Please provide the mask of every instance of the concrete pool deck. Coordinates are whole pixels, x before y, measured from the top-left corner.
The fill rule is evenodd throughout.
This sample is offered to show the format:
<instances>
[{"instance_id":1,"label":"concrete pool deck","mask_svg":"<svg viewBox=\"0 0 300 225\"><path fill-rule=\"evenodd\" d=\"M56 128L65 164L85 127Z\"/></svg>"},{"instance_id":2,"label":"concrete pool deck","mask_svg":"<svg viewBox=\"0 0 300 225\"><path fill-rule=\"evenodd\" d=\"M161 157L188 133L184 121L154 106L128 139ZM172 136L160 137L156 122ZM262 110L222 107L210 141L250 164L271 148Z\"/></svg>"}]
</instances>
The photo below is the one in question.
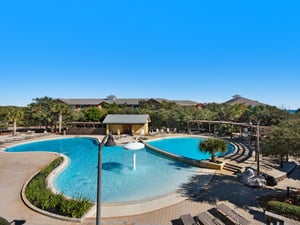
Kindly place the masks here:
<instances>
[{"instance_id":1,"label":"concrete pool deck","mask_svg":"<svg viewBox=\"0 0 300 225\"><path fill-rule=\"evenodd\" d=\"M226 171L218 172L203 186L199 185L198 181L207 175L203 174L195 175L194 180L182 187L178 192L184 200L180 202L151 212L136 215L107 218L102 218L102 224L110 224L163 225L170 225L172 220L176 220L182 215L188 213L195 215L203 211L209 210L217 204L224 202L251 221L251 224L264 224L263 210L259 206L255 198L258 196L283 190L288 186L300 187L300 169L297 168L289 177L280 182L277 186L258 189L254 189L241 184L239 178ZM1 198L0 207L0 215L10 221L15 220L26 220L25 224L38 225L66 224L67 225L79 224L88 225L95 224L95 219L92 215L81 222L64 221L46 216L31 210L24 204L20 197L20 192L24 183L34 174L58 156L52 153L10 153L0 152L0 177L1 181L0 188L0 194ZM119 138L118 142L122 143L131 140L124 138ZM276 175L284 171L269 170ZM53 135L46 138L59 138L64 136L59 136ZM249 164L254 163L250 161Z\"/></svg>"}]
</instances>

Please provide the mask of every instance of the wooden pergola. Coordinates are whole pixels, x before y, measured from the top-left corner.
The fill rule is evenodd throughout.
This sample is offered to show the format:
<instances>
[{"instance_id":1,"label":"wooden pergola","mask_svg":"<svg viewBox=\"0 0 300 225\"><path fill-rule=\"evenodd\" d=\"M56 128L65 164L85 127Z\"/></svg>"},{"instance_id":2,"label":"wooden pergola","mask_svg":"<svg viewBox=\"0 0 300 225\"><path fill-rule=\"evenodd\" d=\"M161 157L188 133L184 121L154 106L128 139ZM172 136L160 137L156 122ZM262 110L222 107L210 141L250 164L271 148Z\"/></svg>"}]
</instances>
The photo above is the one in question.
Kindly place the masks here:
<instances>
[{"instance_id":1,"label":"wooden pergola","mask_svg":"<svg viewBox=\"0 0 300 225\"><path fill-rule=\"evenodd\" d=\"M230 121L223 121L205 120L189 120L188 122L187 120L187 125L189 133L192 132L192 124L197 124L197 131L200 132L201 130L201 126L204 124L208 124L209 126L209 133L211 133L211 125L229 125L238 126L240 130L240 133L243 133L243 128L252 128L250 129L254 131L258 128L257 124L246 123L242 123ZM267 133L270 129L270 126L259 126L260 134L263 135Z\"/></svg>"}]
</instances>

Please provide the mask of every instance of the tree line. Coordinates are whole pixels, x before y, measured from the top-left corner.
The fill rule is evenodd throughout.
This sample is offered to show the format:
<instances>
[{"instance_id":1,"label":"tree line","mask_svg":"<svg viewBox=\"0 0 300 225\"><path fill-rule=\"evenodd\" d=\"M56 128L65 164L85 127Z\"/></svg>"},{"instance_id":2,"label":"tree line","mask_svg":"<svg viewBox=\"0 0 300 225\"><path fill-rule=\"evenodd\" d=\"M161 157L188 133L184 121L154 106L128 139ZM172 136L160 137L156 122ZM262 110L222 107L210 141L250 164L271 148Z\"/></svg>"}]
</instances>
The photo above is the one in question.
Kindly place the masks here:
<instances>
[{"instance_id":1,"label":"tree line","mask_svg":"<svg viewBox=\"0 0 300 225\"><path fill-rule=\"evenodd\" d=\"M13 135L15 135L16 127L33 127L42 128L61 133L61 130L66 127L68 122L102 122L107 114L149 114L151 120L150 129L153 129L165 127L170 129L185 130L187 121L192 120L207 120L228 121L246 123L259 123L263 126L273 126L272 130L262 141L264 155L274 155L282 158L289 155L296 156L300 156L300 144L299 140L300 132L300 114L299 109L294 115L285 110L280 109L274 106L265 105L261 106L248 106L241 104L230 105L226 104L212 103L204 104L204 108L200 109L193 107L183 107L173 102L164 101L157 106L145 101L141 101L139 107L135 108L126 105L108 104L104 104L100 110L98 107L91 107L76 111L68 105L50 97L34 98L33 102L25 107L7 106L0 107L0 131L5 131L9 127L13 127ZM225 127L225 129L234 129L234 127Z\"/></svg>"},{"instance_id":2,"label":"tree line","mask_svg":"<svg viewBox=\"0 0 300 225\"><path fill-rule=\"evenodd\" d=\"M260 124L266 126L277 125L283 120L295 117L298 113L292 115L285 110L278 109L277 107L267 105L261 106L246 106L242 104L231 105L214 103L205 104L204 109L199 109L195 107L183 107L173 102L163 101L161 104L155 105L145 101L141 101L139 107L135 108L126 105L108 104L104 104L100 110L98 107L91 107L83 109L79 111L75 111L68 105L50 97L34 98L33 102L25 107L7 106L0 107L0 118L1 128L4 129L9 126L13 126L32 127L30 126L58 129L59 120L63 126L67 126L67 122L98 122L103 120L107 114L149 114L151 119L151 127L156 128L164 127L173 128L181 128L186 126L186 122L190 120L217 120L239 122L247 123L252 121L256 121L260 120Z\"/></svg>"}]
</instances>

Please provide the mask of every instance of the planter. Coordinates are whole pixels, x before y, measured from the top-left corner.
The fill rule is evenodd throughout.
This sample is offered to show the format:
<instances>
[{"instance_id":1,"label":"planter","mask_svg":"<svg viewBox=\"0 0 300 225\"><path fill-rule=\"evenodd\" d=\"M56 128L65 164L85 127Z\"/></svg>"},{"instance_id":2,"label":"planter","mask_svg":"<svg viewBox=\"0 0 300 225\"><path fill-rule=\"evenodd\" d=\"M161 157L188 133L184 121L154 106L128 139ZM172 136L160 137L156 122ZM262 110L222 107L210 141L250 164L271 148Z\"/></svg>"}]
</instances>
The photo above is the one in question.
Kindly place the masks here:
<instances>
[{"instance_id":1,"label":"planter","mask_svg":"<svg viewBox=\"0 0 300 225\"><path fill-rule=\"evenodd\" d=\"M200 161L201 168L202 167L204 167L209 169L222 170L225 164L225 162L220 163L216 163L209 161Z\"/></svg>"}]
</instances>

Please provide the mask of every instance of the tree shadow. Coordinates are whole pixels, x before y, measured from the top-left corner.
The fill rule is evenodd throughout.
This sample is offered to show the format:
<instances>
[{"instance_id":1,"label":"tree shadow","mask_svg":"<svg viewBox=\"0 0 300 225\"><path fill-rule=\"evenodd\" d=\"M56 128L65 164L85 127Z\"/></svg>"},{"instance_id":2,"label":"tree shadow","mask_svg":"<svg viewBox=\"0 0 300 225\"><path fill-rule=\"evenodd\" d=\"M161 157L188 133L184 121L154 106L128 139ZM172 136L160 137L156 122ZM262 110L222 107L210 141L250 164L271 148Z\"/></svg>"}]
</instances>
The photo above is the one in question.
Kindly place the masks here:
<instances>
[{"instance_id":1,"label":"tree shadow","mask_svg":"<svg viewBox=\"0 0 300 225\"><path fill-rule=\"evenodd\" d=\"M123 165L123 164L115 162L107 162L102 164L102 169L108 171L115 172L119 172L126 168L130 168L128 167Z\"/></svg>"},{"instance_id":2,"label":"tree shadow","mask_svg":"<svg viewBox=\"0 0 300 225\"><path fill-rule=\"evenodd\" d=\"M198 202L208 203L212 205L216 205L220 201L227 201L235 205L240 208L247 209L249 213L253 215L256 220L264 221L263 210L259 211L252 209L254 208L261 208L257 200L260 196L272 194L278 194L283 193L284 190L280 189L266 187L262 188L255 188L247 186L240 182L240 178L234 176L222 174L215 174L211 179L209 183L201 187L200 185L203 179L208 179L210 178L205 176L212 176L210 175L201 174L193 176L187 183L182 184L178 191L182 195L186 197L190 200Z\"/></svg>"},{"instance_id":3,"label":"tree shadow","mask_svg":"<svg viewBox=\"0 0 300 225\"><path fill-rule=\"evenodd\" d=\"M300 169L298 166L294 171L288 174L288 178L296 180L300 180Z\"/></svg>"}]
</instances>

